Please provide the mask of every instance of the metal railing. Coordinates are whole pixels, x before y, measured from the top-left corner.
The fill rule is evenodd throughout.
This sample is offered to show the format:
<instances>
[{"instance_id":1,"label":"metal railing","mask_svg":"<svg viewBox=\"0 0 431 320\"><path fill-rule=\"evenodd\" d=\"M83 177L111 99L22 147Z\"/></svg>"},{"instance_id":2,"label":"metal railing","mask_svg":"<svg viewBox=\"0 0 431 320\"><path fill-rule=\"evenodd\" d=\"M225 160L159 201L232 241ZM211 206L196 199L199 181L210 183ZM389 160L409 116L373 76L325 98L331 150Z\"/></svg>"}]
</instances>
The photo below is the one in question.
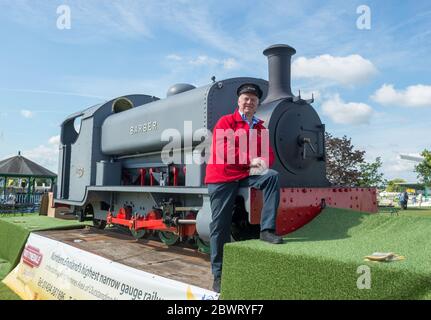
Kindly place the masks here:
<instances>
[{"instance_id":1,"label":"metal railing","mask_svg":"<svg viewBox=\"0 0 431 320\"><path fill-rule=\"evenodd\" d=\"M39 211L40 203L43 193L38 193L29 195L25 193L18 193L14 194L10 193L5 195L3 194L0 195L0 215L7 215L19 213L23 214L28 213L34 213Z\"/></svg>"}]
</instances>

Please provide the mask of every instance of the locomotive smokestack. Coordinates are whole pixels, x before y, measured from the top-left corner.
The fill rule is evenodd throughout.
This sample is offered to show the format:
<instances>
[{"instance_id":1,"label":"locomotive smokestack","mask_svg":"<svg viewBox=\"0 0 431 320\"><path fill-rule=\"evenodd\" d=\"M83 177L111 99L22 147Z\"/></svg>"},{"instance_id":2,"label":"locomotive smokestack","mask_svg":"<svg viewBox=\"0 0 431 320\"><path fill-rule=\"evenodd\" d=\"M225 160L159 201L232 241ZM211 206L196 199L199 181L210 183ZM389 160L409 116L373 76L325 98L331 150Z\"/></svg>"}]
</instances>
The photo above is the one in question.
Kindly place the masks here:
<instances>
[{"instance_id":1,"label":"locomotive smokestack","mask_svg":"<svg viewBox=\"0 0 431 320\"><path fill-rule=\"evenodd\" d=\"M262 103L267 103L284 98L293 97L291 90L291 56L295 54L297 50L287 45L277 44L269 47L263 51L263 54L268 57L269 85L267 97Z\"/></svg>"}]
</instances>

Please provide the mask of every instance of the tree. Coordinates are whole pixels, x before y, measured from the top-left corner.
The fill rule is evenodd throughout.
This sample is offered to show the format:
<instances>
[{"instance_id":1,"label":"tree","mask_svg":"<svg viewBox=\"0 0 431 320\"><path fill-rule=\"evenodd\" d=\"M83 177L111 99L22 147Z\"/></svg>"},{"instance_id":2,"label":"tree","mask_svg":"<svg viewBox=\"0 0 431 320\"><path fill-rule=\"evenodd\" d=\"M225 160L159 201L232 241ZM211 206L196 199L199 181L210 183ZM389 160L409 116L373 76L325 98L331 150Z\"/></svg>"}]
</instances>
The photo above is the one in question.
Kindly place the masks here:
<instances>
[{"instance_id":1,"label":"tree","mask_svg":"<svg viewBox=\"0 0 431 320\"><path fill-rule=\"evenodd\" d=\"M403 179L399 178L395 178L395 179L388 181L386 189L387 192L400 192L404 191L404 187L397 185L400 183L405 183L407 182Z\"/></svg>"},{"instance_id":2,"label":"tree","mask_svg":"<svg viewBox=\"0 0 431 320\"><path fill-rule=\"evenodd\" d=\"M424 159L420 164L416 165L414 171L419 174L417 176L420 180L420 181L426 185L430 185L431 183L431 152L426 149L420 154L424 157Z\"/></svg>"},{"instance_id":3,"label":"tree","mask_svg":"<svg viewBox=\"0 0 431 320\"><path fill-rule=\"evenodd\" d=\"M344 136L341 138L334 137L330 134L326 132L325 135L326 161L327 178L333 185L354 186L358 186L360 183L360 179L361 175L360 166L364 161L364 157L365 151L355 150L351 142L351 139Z\"/></svg>"},{"instance_id":4,"label":"tree","mask_svg":"<svg viewBox=\"0 0 431 320\"><path fill-rule=\"evenodd\" d=\"M388 182L383 178L385 174L379 172L382 166L381 158L377 157L374 162L368 163L367 162L359 164L360 172L359 185L366 187L383 187Z\"/></svg>"}]
</instances>

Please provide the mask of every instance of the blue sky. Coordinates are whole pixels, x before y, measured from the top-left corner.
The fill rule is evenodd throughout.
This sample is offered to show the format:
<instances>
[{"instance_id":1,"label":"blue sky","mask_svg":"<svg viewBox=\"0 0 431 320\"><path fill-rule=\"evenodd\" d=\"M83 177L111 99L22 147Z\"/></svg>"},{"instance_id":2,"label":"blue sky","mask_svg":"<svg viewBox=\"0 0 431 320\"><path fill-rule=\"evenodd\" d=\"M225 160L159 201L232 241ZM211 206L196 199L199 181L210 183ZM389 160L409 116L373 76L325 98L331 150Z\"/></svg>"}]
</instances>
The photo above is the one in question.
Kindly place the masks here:
<instances>
[{"instance_id":1,"label":"blue sky","mask_svg":"<svg viewBox=\"0 0 431 320\"><path fill-rule=\"evenodd\" d=\"M261 53L267 46L277 43L289 44L298 50L293 59L292 89L306 96L314 92L317 98L314 105L328 131L336 136L348 135L356 147L366 151L367 161L382 156L385 178L400 177L412 182L416 180L412 162L398 159L399 153L416 154L430 147L431 97L431 4L427 1L287 1L221 1L101 1L0 0L0 35L1 39L0 62L0 159L15 155L19 149L22 154L56 172L57 166L59 125L66 116L94 104L129 93L142 93L165 97L168 87L174 83L185 82L200 86L207 84L213 74L220 80L228 77L247 76L267 79L267 60ZM57 29L58 9L62 4L70 7L71 29ZM362 13L356 11L362 4L370 8L370 29L359 29L356 24Z\"/></svg>"}]
</instances>

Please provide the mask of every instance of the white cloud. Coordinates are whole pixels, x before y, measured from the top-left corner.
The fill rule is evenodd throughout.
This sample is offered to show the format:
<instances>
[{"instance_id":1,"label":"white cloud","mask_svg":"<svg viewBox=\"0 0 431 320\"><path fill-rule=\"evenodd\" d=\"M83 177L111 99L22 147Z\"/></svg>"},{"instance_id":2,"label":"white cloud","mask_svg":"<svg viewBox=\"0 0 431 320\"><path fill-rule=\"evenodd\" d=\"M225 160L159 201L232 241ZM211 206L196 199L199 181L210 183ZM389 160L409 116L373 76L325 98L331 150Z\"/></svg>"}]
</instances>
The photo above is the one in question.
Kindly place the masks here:
<instances>
[{"instance_id":1,"label":"white cloud","mask_svg":"<svg viewBox=\"0 0 431 320\"><path fill-rule=\"evenodd\" d=\"M239 67L239 64L236 59L232 58L223 59L223 60L218 59L206 56L207 55L201 55L196 58L190 59L189 62L191 65L200 66L221 66L225 69L227 70L231 70Z\"/></svg>"},{"instance_id":2,"label":"white cloud","mask_svg":"<svg viewBox=\"0 0 431 320\"><path fill-rule=\"evenodd\" d=\"M336 95L322 103L323 114L327 116L336 123L343 124L352 124L356 125L360 124L369 123L371 117L373 113L373 109L369 106L367 104L354 102L345 103L337 93Z\"/></svg>"},{"instance_id":3,"label":"white cloud","mask_svg":"<svg viewBox=\"0 0 431 320\"><path fill-rule=\"evenodd\" d=\"M18 92L27 93L45 94L50 95L64 95L81 97L85 97L106 100L106 97L104 97L92 95L87 94L83 92L71 92L57 91L45 90L25 89L27 88L19 89L15 89L0 87L0 91Z\"/></svg>"},{"instance_id":4,"label":"white cloud","mask_svg":"<svg viewBox=\"0 0 431 320\"><path fill-rule=\"evenodd\" d=\"M145 4L140 1L96 1L76 0L69 3L71 10L71 31L67 37L62 36L57 39L61 41L77 41L81 42L96 41L113 37L120 37L130 36L144 38L152 38L153 36L149 26L151 16L157 7L157 1L145 1ZM30 0L23 0L15 2L15 5L1 2L2 11L7 13L8 19L26 26L33 26L33 28L52 28L54 32L53 19L54 19L54 27L58 15L56 15L56 5L51 1L43 1L38 3ZM163 13L157 12L158 17ZM79 29L81 32L75 32Z\"/></svg>"},{"instance_id":5,"label":"white cloud","mask_svg":"<svg viewBox=\"0 0 431 320\"><path fill-rule=\"evenodd\" d=\"M292 76L298 78L315 78L328 79L342 85L348 86L363 83L378 72L372 62L356 54L343 57L337 57L327 54L308 59L304 57L300 57L293 61L292 68Z\"/></svg>"},{"instance_id":6,"label":"white cloud","mask_svg":"<svg viewBox=\"0 0 431 320\"><path fill-rule=\"evenodd\" d=\"M31 118L35 115L34 114L32 111L23 109L23 110L20 111L20 114L25 118Z\"/></svg>"},{"instance_id":7,"label":"white cloud","mask_svg":"<svg viewBox=\"0 0 431 320\"><path fill-rule=\"evenodd\" d=\"M23 156L56 173L58 169L58 162L59 152L58 147L60 140L60 135L51 137L48 141L48 145L39 145L38 147L28 150L24 150L22 153Z\"/></svg>"},{"instance_id":8,"label":"white cloud","mask_svg":"<svg viewBox=\"0 0 431 320\"><path fill-rule=\"evenodd\" d=\"M261 62L262 56L258 53L264 47L266 40L260 38L253 28L242 27L240 33L241 37L235 37L235 33L230 32L226 29L220 28L220 21L209 2L195 2L191 5L186 6L181 2L168 1L163 16L159 18L164 20L166 26L196 41L221 51L242 61L256 61ZM247 39L247 45L244 46L242 39Z\"/></svg>"},{"instance_id":9,"label":"white cloud","mask_svg":"<svg viewBox=\"0 0 431 320\"><path fill-rule=\"evenodd\" d=\"M396 90L392 84L385 84L375 92L371 97L373 100L383 105L392 106L419 107L431 107L431 86L419 84L410 86L403 90Z\"/></svg>"},{"instance_id":10,"label":"white cloud","mask_svg":"<svg viewBox=\"0 0 431 320\"><path fill-rule=\"evenodd\" d=\"M407 161L411 161L415 163L421 162L424 158L421 154L417 153L403 153L398 156L398 159L401 159Z\"/></svg>"},{"instance_id":11,"label":"white cloud","mask_svg":"<svg viewBox=\"0 0 431 320\"><path fill-rule=\"evenodd\" d=\"M106 97L105 100L129 94L135 94L138 92L144 92L145 94L149 94L161 97L165 95L166 91L173 83L177 83L178 79L171 73L163 74L159 77L148 78L146 79L141 78L101 77L77 77L69 76L63 78L68 90L77 91L88 90L90 94L97 96Z\"/></svg>"},{"instance_id":12,"label":"white cloud","mask_svg":"<svg viewBox=\"0 0 431 320\"><path fill-rule=\"evenodd\" d=\"M181 61L183 59L180 55L174 54L169 54L171 55L167 55L166 57L168 60Z\"/></svg>"},{"instance_id":13,"label":"white cloud","mask_svg":"<svg viewBox=\"0 0 431 320\"><path fill-rule=\"evenodd\" d=\"M380 156L382 161L382 166L381 170L384 174L384 179L391 180L397 178L401 178L409 182L417 181L416 173L414 171L414 167L417 163L405 160L400 159L394 150L387 149L386 146L380 145L379 144L379 148L373 152L369 152L367 149L367 154L372 154L375 156L371 159L367 159L367 161L374 161L375 157Z\"/></svg>"},{"instance_id":14,"label":"white cloud","mask_svg":"<svg viewBox=\"0 0 431 320\"><path fill-rule=\"evenodd\" d=\"M152 37L152 35L149 27L145 24L146 20L141 15L141 11L145 12L144 15L149 13L148 9L140 5L139 2L126 2L128 3L120 2L112 3L113 7L118 11L116 13L114 10L115 17L118 23L113 23L113 26L117 27L124 32L134 34L141 35L145 37Z\"/></svg>"},{"instance_id":15,"label":"white cloud","mask_svg":"<svg viewBox=\"0 0 431 320\"><path fill-rule=\"evenodd\" d=\"M386 163L385 170L388 176L395 177L402 175L400 174L404 174L407 172L413 172L414 168L417 163L416 163L409 161L398 159L394 159L396 160L389 161Z\"/></svg>"},{"instance_id":16,"label":"white cloud","mask_svg":"<svg viewBox=\"0 0 431 320\"><path fill-rule=\"evenodd\" d=\"M197 66L203 65L207 66L208 65L214 65L219 63L220 62L216 59L215 58L211 58L205 55L201 55L196 58L189 60L189 63L193 65L199 65Z\"/></svg>"},{"instance_id":17,"label":"white cloud","mask_svg":"<svg viewBox=\"0 0 431 320\"><path fill-rule=\"evenodd\" d=\"M60 135L57 135L52 137L48 140L49 142L49 144L54 145L55 145L57 148L60 143Z\"/></svg>"},{"instance_id":18,"label":"white cloud","mask_svg":"<svg viewBox=\"0 0 431 320\"><path fill-rule=\"evenodd\" d=\"M228 70L237 68L239 65L237 61L233 58L230 58L223 60L223 67Z\"/></svg>"}]
</instances>

